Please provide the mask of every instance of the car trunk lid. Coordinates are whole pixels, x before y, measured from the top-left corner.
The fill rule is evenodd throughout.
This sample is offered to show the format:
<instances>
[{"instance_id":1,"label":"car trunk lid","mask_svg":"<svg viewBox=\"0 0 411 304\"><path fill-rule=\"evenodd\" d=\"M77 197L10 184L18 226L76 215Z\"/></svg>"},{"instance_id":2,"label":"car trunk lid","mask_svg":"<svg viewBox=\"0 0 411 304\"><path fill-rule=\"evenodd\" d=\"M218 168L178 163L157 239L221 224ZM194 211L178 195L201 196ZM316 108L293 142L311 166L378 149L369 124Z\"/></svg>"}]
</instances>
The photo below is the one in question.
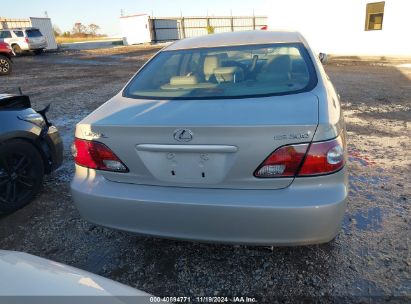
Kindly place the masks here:
<instances>
[{"instance_id":1,"label":"car trunk lid","mask_svg":"<svg viewBox=\"0 0 411 304\"><path fill-rule=\"evenodd\" d=\"M129 168L129 173L101 172L107 179L118 182L165 186L222 188L255 189L275 189L287 187L294 178L256 178L252 172L277 148L287 144L311 142L318 123L318 99L313 93L307 93L259 98L212 100L151 100L133 99L117 96L94 112L79 124L76 133L77 137L104 142Z\"/></svg>"}]
</instances>

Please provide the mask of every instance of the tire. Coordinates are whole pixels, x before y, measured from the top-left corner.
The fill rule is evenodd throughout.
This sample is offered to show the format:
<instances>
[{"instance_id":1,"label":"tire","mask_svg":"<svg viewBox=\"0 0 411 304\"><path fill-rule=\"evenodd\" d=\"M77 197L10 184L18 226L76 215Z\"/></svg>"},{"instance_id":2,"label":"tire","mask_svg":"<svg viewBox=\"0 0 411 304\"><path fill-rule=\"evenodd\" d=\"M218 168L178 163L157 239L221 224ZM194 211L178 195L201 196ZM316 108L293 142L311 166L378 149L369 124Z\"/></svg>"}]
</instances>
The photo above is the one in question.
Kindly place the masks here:
<instances>
[{"instance_id":1,"label":"tire","mask_svg":"<svg viewBox=\"0 0 411 304\"><path fill-rule=\"evenodd\" d=\"M41 55L43 53L43 49L37 49L39 50L35 50L33 51L35 55Z\"/></svg>"},{"instance_id":2,"label":"tire","mask_svg":"<svg viewBox=\"0 0 411 304\"><path fill-rule=\"evenodd\" d=\"M44 166L42 158L40 154L34 146L27 141L16 139L0 144L0 213L7 214L15 211L23 207L32 201L42 188L44 173Z\"/></svg>"},{"instance_id":3,"label":"tire","mask_svg":"<svg viewBox=\"0 0 411 304\"><path fill-rule=\"evenodd\" d=\"M13 44L12 47L13 50L16 55L21 55L22 53L22 51L21 47L17 44Z\"/></svg>"},{"instance_id":4,"label":"tire","mask_svg":"<svg viewBox=\"0 0 411 304\"><path fill-rule=\"evenodd\" d=\"M0 75L8 75L11 73L12 69L12 64L11 60L7 57L2 55L0 55Z\"/></svg>"}]
</instances>

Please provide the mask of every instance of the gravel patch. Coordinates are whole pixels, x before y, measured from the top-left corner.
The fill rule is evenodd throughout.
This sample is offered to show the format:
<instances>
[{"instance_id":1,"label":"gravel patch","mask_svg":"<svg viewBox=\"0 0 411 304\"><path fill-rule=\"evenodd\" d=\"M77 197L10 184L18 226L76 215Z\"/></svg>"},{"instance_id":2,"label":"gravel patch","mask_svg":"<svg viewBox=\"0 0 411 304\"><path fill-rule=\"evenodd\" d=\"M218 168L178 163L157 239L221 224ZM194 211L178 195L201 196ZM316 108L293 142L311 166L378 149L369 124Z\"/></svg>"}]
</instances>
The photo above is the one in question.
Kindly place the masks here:
<instances>
[{"instance_id":1,"label":"gravel patch","mask_svg":"<svg viewBox=\"0 0 411 304\"><path fill-rule=\"evenodd\" d=\"M41 108L51 102L50 119L60 129L65 146L65 161L61 168L46 178L43 191L33 203L11 215L0 217L0 248L27 252L93 272L159 296L244 296L255 297L260 301L274 302L274 298L283 302L313 297L324 302L369 302L382 300L411 301L410 209L411 189L409 178L411 170L410 144L411 102L411 69L390 64L356 63L331 63L325 67L341 96L347 124L349 151L350 190L348 205L341 232L334 241L322 245L278 248L218 245L178 241L139 236L104 228L85 222L74 207L69 190L69 183L73 173L73 163L69 152L74 133L75 123L116 94L126 82L148 58L159 49L154 46L57 53L38 56L25 56L16 58L12 76L1 78L0 89L19 85L32 99L34 108Z\"/></svg>"}]
</instances>

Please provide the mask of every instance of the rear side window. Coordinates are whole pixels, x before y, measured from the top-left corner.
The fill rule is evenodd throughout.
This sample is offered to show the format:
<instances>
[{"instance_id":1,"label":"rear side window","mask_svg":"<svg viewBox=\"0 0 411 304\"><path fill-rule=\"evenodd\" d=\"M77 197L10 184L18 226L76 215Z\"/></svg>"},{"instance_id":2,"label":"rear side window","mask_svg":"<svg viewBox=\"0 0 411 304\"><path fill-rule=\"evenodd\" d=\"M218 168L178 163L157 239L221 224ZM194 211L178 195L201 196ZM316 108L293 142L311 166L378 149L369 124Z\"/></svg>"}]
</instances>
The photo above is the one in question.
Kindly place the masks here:
<instances>
[{"instance_id":1,"label":"rear side window","mask_svg":"<svg viewBox=\"0 0 411 304\"><path fill-rule=\"evenodd\" d=\"M38 37L42 37L42 35L40 31L36 29L32 29L30 30L26 30L26 33L27 37L33 38Z\"/></svg>"},{"instance_id":2,"label":"rear side window","mask_svg":"<svg viewBox=\"0 0 411 304\"><path fill-rule=\"evenodd\" d=\"M148 63L131 81L124 91L123 95L130 98L173 99L188 99L243 98L261 96L281 95L290 94L311 90L317 82L317 78L313 64L304 45L299 43L285 44L252 45L209 48L202 48L161 52Z\"/></svg>"},{"instance_id":3,"label":"rear side window","mask_svg":"<svg viewBox=\"0 0 411 304\"><path fill-rule=\"evenodd\" d=\"M14 31L14 34L18 37L24 37L24 35L23 31Z\"/></svg>"},{"instance_id":4,"label":"rear side window","mask_svg":"<svg viewBox=\"0 0 411 304\"><path fill-rule=\"evenodd\" d=\"M12 38L12 36L10 32L8 31L4 31L0 32L0 38L4 38L2 39L8 38Z\"/></svg>"}]
</instances>

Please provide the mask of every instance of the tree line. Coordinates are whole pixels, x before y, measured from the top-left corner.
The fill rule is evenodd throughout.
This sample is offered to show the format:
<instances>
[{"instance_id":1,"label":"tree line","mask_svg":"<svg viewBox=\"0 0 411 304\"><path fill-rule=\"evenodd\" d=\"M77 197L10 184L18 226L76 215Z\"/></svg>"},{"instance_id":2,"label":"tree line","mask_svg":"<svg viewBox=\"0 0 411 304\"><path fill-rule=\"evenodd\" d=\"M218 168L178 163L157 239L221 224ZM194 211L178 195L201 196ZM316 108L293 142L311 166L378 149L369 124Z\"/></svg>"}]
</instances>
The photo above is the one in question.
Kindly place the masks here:
<instances>
[{"instance_id":1,"label":"tree line","mask_svg":"<svg viewBox=\"0 0 411 304\"><path fill-rule=\"evenodd\" d=\"M54 25L53 26L54 33L56 37L60 36L67 37L90 37L107 36L104 34L102 34L98 32L102 29L99 25L92 23L88 25L86 25L80 22L76 22L73 26L72 30L70 31L66 31L62 32L58 26Z\"/></svg>"}]
</instances>

